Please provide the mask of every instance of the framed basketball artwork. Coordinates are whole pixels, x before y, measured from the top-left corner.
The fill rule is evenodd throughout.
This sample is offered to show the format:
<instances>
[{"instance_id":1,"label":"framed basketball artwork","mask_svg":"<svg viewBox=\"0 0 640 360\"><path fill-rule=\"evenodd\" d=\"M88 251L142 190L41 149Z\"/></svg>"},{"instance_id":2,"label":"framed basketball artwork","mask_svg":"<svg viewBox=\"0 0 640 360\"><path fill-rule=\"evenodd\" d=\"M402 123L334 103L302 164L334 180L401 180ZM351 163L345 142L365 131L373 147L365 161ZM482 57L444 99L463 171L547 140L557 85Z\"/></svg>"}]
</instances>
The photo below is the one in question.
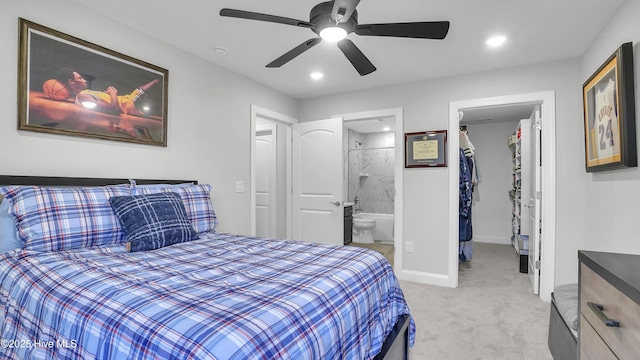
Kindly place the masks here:
<instances>
[{"instance_id":1,"label":"framed basketball artwork","mask_svg":"<svg viewBox=\"0 0 640 360\"><path fill-rule=\"evenodd\" d=\"M168 70L162 68L44 26L19 18L18 111L18 129L22 130L120 141L159 146L167 146Z\"/></svg>"},{"instance_id":2,"label":"framed basketball artwork","mask_svg":"<svg viewBox=\"0 0 640 360\"><path fill-rule=\"evenodd\" d=\"M583 85L584 126L585 146L585 164L587 172L596 172L613 169L637 166L636 132L635 113L633 48L631 43L625 43L616 50Z\"/></svg>"}]
</instances>

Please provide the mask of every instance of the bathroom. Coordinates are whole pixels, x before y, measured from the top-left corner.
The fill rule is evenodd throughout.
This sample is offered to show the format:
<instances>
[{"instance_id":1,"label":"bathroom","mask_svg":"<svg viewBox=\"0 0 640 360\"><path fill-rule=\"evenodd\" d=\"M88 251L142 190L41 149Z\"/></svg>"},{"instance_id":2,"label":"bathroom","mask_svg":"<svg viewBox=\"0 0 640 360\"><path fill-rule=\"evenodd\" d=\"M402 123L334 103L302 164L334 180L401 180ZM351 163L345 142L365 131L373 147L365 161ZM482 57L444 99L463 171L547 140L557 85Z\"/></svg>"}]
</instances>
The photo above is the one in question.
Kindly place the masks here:
<instances>
[{"instance_id":1,"label":"bathroom","mask_svg":"<svg viewBox=\"0 0 640 360\"><path fill-rule=\"evenodd\" d=\"M344 182L347 206L352 204L352 210L354 217L353 244L367 244L387 246L392 249L394 242L393 224L394 220L394 208L395 188L394 184L395 164L395 136L393 119L382 119L345 123L344 140L346 146L344 146Z\"/></svg>"}]
</instances>

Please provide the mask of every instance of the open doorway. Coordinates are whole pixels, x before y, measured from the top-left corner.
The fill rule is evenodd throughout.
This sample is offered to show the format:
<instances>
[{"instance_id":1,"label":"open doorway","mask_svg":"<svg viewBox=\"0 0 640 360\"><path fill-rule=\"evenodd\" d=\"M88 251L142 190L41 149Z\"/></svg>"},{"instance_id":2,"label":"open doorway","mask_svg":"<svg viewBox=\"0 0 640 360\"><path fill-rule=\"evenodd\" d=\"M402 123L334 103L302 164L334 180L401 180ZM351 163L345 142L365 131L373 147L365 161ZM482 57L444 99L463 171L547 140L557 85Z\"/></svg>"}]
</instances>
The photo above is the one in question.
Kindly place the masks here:
<instances>
[{"instance_id":1,"label":"open doorway","mask_svg":"<svg viewBox=\"0 0 640 360\"><path fill-rule=\"evenodd\" d=\"M554 285L555 232L555 92L548 92L534 93L460 101L450 103L449 130L451 134L459 134L460 114L469 121L473 120L474 112L477 117L476 122L482 118L490 118L487 114L516 109L527 110L536 105L540 106L542 117L540 124L542 128L541 148L544 149L541 156L543 168L541 183L542 190L539 194L544 197L542 204L541 218L544 225L541 234L543 250L540 261L540 281L539 292L541 300L550 301L550 295ZM450 262L451 286L458 287L459 231L458 205L459 197L459 167L453 165L449 168L450 182L450 230ZM449 160L451 164L458 164L460 140L457 136L451 136L449 144ZM507 137L502 141L506 149L507 143ZM528 114L522 118L530 118Z\"/></svg>"},{"instance_id":2,"label":"open doorway","mask_svg":"<svg viewBox=\"0 0 640 360\"><path fill-rule=\"evenodd\" d=\"M290 192L286 190L291 188L289 159L290 151L291 125L298 122L296 119L256 105L251 105L251 115L250 119L251 137L250 149L251 157L250 164L251 172L250 186L251 196L251 236L268 236L285 239L291 239L289 215ZM259 148L261 154L256 154ZM269 166L263 166L267 161ZM259 176L261 181L256 181Z\"/></svg>"},{"instance_id":3,"label":"open doorway","mask_svg":"<svg viewBox=\"0 0 640 360\"><path fill-rule=\"evenodd\" d=\"M392 248L392 264L397 274L402 273L403 169L404 164L403 135L403 117L402 108L389 109L333 115L334 118L342 117L346 134L343 142L344 176L344 198L346 202L353 203L354 209L358 208L358 213L381 218L374 220L381 225L378 230L383 232L375 244ZM355 201L358 196L358 205ZM352 160L350 165L349 156Z\"/></svg>"},{"instance_id":4,"label":"open doorway","mask_svg":"<svg viewBox=\"0 0 640 360\"><path fill-rule=\"evenodd\" d=\"M256 202L254 214L256 219L256 232L255 236L260 237L278 238L277 232L278 214L277 208L278 190L276 175L277 175L277 162L278 158L277 143L278 138L277 134L278 124L270 121L267 121L259 117L256 122L255 143L255 170L256 176L254 197Z\"/></svg>"},{"instance_id":5,"label":"open doorway","mask_svg":"<svg viewBox=\"0 0 640 360\"><path fill-rule=\"evenodd\" d=\"M395 117L389 116L380 118L345 121L343 133L343 156L344 162L343 180L345 208L345 215L350 206L352 215L351 226L345 229L345 236L351 235L350 245L372 249L382 253L393 266L394 246L393 226L394 218L395 188Z\"/></svg>"}]
</instances>

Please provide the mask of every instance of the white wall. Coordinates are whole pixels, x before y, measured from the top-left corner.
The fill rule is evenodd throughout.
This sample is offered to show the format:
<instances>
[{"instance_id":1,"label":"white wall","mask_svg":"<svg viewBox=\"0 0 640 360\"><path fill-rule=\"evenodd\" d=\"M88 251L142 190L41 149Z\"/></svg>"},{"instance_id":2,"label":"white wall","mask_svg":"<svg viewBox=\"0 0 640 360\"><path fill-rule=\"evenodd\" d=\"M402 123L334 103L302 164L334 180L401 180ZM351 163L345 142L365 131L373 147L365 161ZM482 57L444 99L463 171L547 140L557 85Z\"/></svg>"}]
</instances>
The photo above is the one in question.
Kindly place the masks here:
<instances>
[{"instance_id":1,"label":"white wall","mask_svg":"<svg viewBox=\"0 0 640 360\"><path fill-rule=\"evenodd\" d=\"M214 186L212 193L215 208L220 219L220 230L245 234L250 233L250 193L234 193L234 181L245 180L245 189L249 189L250 104L256 104L295 117L298 103L291 98L134 30L68 0L3 0L0 4L0 43L4 45L0 57L0 132L5 153L0 158L0 173L8 175L38 175L90 177L196 179ZM16 82L18 51L18 16L142 60L169 70L168 147L160 147L30 132L17 130L17 101Z\"/></svg>"},{"instance_id":2,"label":"white wall","mask_svg":"<svg viewBox=\"0 0 640 360\"><path fill-rule=\"evenodd\" d=\"M640 243L636 226L640 219L640 167L587 174L582 166L580 176L586 178L586 186L583 194L585 208L579 212L588 235L576 239L579 243L578 249L613 252L640 254ZM581 82L586 81L598 68L622 43L633 42L634 69L635 73L636 137L640 138L640 129L638 119L640 112L640 45L640 22L637 17L640 12L640 0L627 0L585 54L581 63Z\"/></svg>"},{"instance_id":3,"label":"white wall","mask_svg":"<svg viewBox=\"0 0 640 360\"><path fill-rule=\"evenodd\" d=\"M575 216L575 207L584 206L584 193L586 179L573 179L575 174L584 171L582 162L580 60L574 59L562 61L398 85L300 101L299 121L309 121L328 117L333 114L357 112L389 108L403 108L405 132L448 129L448 104L453 101L554 90L556 95L556 109L558 145L557 154L557 211L558 221L556 234L558 241L570 243L577 237L584 237L583 219ZM417 273L448 276L448 222L448 174L445 168L433 169L404 169L404 207L403 240L414 242L414 253L402 253L404 270ZM569 255L563 252L564 260L569 256L576 257L574 251Z\"/></svg>"},{"instance_id":4,"label":"white wall","mask_svg":"<svg viewBox=\"0 0 640 360\"><path fill-rule=\"evenodd\" d=\"M473 239L476 242L484 242L504 244L511 244L511 233L512 203L509 197L509 192L512 188L513 165L511 153L507 139L514 131L520 119L506 122L475 123L467 124L469 138L476 149L476 159L482 180L474 187L472 211Z\"/></svg>"}]
</instances>

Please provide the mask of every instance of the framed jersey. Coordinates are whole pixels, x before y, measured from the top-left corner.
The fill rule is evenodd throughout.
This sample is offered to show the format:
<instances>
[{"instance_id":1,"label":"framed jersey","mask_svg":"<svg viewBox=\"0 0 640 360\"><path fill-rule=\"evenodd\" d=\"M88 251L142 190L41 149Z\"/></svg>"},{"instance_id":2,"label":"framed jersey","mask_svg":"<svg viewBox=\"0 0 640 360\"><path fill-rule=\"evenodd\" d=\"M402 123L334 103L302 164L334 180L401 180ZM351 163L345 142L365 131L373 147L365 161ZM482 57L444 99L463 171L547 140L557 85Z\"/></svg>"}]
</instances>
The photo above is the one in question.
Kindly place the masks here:
<instances>
[{"instance_id":1,"label":"framed jersey","mask_svg":"<svg viewBox=\"0 0 640 360\"><path fill-rule=\"evenodd\" d=\"M637 167L635 108L633 58L633 50L632 43L625 43L612 54L602 66L583 84L583 101L585 148L585 164L587 173L626 167Z\"/></svg>"}]
</instances>

